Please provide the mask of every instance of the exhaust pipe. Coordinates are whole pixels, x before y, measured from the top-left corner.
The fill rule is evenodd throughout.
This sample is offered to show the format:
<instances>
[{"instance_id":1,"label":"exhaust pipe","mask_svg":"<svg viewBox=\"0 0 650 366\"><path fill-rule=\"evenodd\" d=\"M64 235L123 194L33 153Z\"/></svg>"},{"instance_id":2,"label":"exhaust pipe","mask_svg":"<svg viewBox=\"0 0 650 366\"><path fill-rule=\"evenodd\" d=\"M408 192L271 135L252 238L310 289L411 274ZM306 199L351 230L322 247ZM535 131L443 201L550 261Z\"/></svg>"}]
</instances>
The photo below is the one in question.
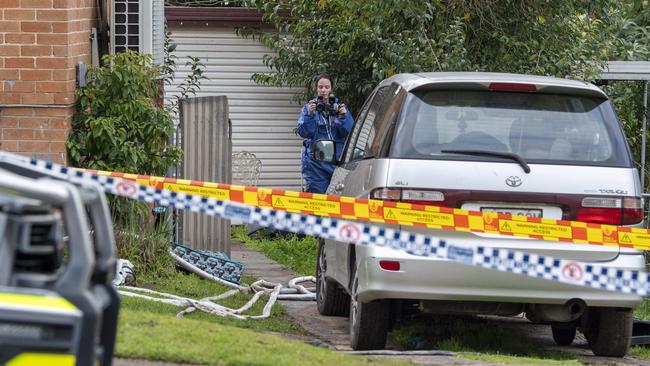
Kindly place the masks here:
<instances>
[{"instance_id":1,"label":"exhaust pipe","mask_svg":"<svg viewBox=\"0 0 650 366\"><path fill-rule=\"evenodd\" d=\"M567 323L575 321L583 315L587 309L586 303L582 300L577 298L568 300L565 304L561 305L557 304L533 304L529 306L526 312L526 315L528 319L536 323Z\"/></svg>"}]
</instances>

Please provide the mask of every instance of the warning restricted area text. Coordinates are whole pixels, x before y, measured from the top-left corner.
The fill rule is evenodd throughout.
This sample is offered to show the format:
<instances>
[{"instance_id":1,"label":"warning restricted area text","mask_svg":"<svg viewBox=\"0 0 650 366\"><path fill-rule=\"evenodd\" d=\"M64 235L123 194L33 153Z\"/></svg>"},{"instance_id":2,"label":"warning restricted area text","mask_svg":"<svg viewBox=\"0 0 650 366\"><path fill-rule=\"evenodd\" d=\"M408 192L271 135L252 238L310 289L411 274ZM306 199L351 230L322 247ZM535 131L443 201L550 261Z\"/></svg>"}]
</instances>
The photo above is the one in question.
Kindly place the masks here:
<instances>
[{"instance_id":1,"label":"warning restricted area text","mask_svg":"<svg viewBox=\"0 0 650 366\"><path fill-rule=\"evenodd\" d=\"M162 188L168 189L175 192L182 192L188 194L196 194L213 198L220 200L229 200L230 198L229 191L225 189L206 187L186 185L170 183L164 183Z\"/></svg>"},{"instance_id":2,"label":"warning restricted area text","mask_svg":"<svg viewBox=\"0 0 650 366\"><path fill-rule=\"evenodd\" d=\"M507 220L499 220L499 229L503 232L510 232L520 234L547 236L559 238L572 238L572 227L551 225L536 223Z\"/></svg>"},{"instance_id":3,"label":"warning restricted area text","mask_svg":"<svg viewBox=\"0 0 650 366\"><path fill-rule=\"evenodd\" d=\"M446 226L454 226L454 218L453 214L447 214L434 212L407 210L409 209L390 208L384 207L384 219L390 220L422 223L427 224Z\"/></svg>"},{"instance_id":4,"label":"warning restricted area text","mask_svg":"<svg viewBox=\"0 0 650 366\"><path fill-rule=\"evenodd\" d=\"M272 205L274 208L278 208L286 210L295 210L317 212L332 214L340 214L340 203L338 202L314 200L310 199L291 197L276 195L272 195Z\"/></svg>"}]
</instances>

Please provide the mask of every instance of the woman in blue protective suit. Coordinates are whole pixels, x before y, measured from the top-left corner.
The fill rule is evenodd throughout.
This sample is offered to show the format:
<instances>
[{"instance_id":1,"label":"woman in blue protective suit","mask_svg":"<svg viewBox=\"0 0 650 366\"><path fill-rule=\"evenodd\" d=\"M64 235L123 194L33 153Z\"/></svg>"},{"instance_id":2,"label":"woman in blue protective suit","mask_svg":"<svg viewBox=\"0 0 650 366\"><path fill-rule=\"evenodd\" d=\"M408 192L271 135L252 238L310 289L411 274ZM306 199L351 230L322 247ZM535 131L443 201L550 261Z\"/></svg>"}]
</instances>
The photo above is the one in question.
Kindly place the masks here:
<instances>
[{"instance_id":1,"label":"woman in blue protective suit","mask_svg":"<svg viewBox=\"0 0 650 366\"><path fill-rule=\"evenodd\" d=\"M351 130L354 122L352 116L344 104L335 99L330 112L317 108L318 102L329 104L330 95L333 89L332 78L327 74L321 74L316 77L316 97L304 105L297 123L297 132L303 139L302 166L301 171L306 184L305 191L315 193L325 193L329 184L332 174L335 168L333 164L313 160L311 147L317 140L331 140L335 141L336 157L340 158L346 138Z\"/></svg>"}]
</instances>

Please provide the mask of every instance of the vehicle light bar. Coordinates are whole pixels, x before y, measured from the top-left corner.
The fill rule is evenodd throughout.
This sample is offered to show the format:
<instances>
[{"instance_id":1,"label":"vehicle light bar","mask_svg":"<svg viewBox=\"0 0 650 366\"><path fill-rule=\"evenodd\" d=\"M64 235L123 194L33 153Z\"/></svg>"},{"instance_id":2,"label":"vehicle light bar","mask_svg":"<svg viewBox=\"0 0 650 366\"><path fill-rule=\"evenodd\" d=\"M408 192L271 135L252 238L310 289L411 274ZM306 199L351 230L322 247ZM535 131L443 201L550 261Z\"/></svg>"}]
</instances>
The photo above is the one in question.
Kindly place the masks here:
<instances>
[{"instance_id":1,"label":"vehicle light bar","mask_svg":"<svg viewBox=\"0 0 650 366\"><path fill-rule=\"evenodd\" d=\"M536 92L537 88L534 84L527 84L511 83L495 82L489 84L488 89L498 91L506 91L527 92Z\"/></svg>"}]
</instances>

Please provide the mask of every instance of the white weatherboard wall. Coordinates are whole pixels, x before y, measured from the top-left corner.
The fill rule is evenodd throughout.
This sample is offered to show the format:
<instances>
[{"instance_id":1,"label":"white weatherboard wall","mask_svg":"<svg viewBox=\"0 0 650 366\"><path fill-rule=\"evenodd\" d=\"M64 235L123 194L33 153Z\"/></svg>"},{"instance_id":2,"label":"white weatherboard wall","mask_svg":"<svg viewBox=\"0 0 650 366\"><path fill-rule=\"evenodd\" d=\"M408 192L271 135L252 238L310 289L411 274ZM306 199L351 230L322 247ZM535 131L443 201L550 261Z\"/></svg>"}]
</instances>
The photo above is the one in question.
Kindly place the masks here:
<instances>
[{"instance_id":1,"label":"white weatherboard wall","mask_svg":"<svg viewBox=\"0 0 650 366\"><path fill-rule=\"evenodd\" d=\"M185 64L189 56L198 57L205 66L205 75L210 79L202 81L197 96L226 95L229 103L230 118L233 126L232 145L233 154L243 150L254 153L262 162L262 168L258 186L294 190L301 190L300 162L301 138L293 133L301 106L291 100L294 93L300 89L270 87L257 84L250 79L254 73L269 71L262 61L264 55L272 52L254 39L245 39L237 36L232 28L199 28L171 27L172 39L177 45L176 52L178 69L173 85L166 87L166 99L179 92L178 86L188 73L189 69Z\"/></svg>"}]
</instances>

